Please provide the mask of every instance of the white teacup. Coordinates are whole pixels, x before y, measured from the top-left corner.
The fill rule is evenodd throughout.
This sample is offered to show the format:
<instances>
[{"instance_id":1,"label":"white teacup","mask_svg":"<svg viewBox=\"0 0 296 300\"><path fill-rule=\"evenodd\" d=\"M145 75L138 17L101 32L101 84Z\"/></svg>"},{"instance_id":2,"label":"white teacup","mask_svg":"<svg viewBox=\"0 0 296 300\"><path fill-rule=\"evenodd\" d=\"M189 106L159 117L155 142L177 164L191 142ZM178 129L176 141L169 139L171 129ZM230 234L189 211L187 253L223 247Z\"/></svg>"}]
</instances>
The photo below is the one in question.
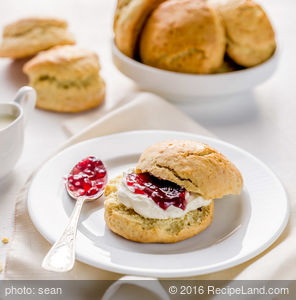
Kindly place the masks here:
<instances>
[{"instance_id":1,"label":"white teacup","mask_svg":"<svg viewBox=\"0 0 296 300\"><path fill-rule=\"evenodd\" d=\"M30 87L25 86L20 89L17 93L14 101L6 103L0 103L0 178L4 177L13 169L21 154L23 148L24 134L24 129L27 122L31 113L34 108L36 100L36 93L34 89Z\"/></svg>"}]
</instances>

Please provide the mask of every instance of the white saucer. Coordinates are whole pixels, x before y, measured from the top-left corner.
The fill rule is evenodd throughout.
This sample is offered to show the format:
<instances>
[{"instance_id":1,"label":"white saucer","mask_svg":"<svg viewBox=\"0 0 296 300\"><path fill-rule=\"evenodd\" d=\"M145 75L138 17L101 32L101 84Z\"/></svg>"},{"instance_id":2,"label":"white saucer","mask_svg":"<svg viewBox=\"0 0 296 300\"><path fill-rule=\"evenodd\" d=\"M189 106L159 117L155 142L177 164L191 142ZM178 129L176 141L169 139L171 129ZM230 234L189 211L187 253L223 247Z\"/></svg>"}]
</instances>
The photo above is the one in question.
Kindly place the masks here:
<instances>
[{"instance_id":1,"label":"white saucer","mask_svg":"<svg viewBox=\"0 0 296 300\"><path fill-rule=\"evenodd\" d=\"M213 221L208 229L196 236L185 241L173 244L142 244L129 241L113 233L106 227L103 216L104 212L102 198L95 202L86 204L82 212L77 239L77 259L81 261L96 267L120 273L161 277L182 277L203 274L217 271L237 265L257 255L273 243L279 236L287 224L289 213L288 201L284 190L280 182L270 169L252 155L232 145L216 139L181 132L165 131L135 131L106 136L86 141L73 146L65 150L46 163L35 176L31 185L28 196L28 207L31 218L36 227L47 240L52 243L57 239L62 232L74 207L74 201L68 197L64 188L63 178L78 161L88 156L93 155L103 160L107 167L110 178L135 165L142 151L148 146L158 141L169 139L190 139L205 142L220 151L236 164L242 173L244 180L244 189L240 196L227 196L222 199L215 200L215 212Z\"/></svg>"}]
</instances>

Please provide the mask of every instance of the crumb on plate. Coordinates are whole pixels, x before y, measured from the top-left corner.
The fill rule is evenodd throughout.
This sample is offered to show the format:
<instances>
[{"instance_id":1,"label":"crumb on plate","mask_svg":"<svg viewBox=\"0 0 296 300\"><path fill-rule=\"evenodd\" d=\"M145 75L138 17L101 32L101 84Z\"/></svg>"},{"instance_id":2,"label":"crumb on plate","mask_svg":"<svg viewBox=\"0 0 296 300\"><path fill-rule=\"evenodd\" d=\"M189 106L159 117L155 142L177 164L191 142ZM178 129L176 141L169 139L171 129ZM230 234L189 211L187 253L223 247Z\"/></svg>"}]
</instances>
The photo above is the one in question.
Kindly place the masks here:
<instances>
[{"instance_id":1,"label":"crumb on plate","mask_svg":"<svg viewBox=\"0 0 296 300\"><path fill-rule=\"evenodd\" d=\"M8 238L4 237L3 239L2 237L2 243L7 244L9 242Z\"/></svg>"}]
</instances>

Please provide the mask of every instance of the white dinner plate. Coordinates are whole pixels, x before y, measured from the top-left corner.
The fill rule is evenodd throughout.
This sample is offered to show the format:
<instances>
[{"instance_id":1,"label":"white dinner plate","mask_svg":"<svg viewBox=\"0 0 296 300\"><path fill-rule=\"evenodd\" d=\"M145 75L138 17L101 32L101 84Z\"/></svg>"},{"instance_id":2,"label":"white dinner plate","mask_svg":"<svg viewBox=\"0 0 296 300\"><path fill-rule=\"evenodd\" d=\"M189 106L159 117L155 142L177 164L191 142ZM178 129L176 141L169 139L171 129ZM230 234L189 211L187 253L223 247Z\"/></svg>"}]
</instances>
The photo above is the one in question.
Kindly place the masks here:
<instances>
[{"instance_id":1,"label":"white dinner plate","mask_svg":"<svg viewBox=\"0 0 296 300\"><path fill-rule=\"evenodd\" d=\"M244 188L240 196L228 196L215 200L215 211L212 224L204 231L198 235L187 240L173 244L142 244L127 240L111 232L105 224L104 217L103 198L91 203L86 203L81 216L78 231L76 252L78 260L96 267L120 273L162 277L182 277L210 273L237 265L257 255L273 243L279 236L287 224L289 213L289 207L287 198L281 183L271 170L256 158L247 152L223 141L207 137L180 132L168 131L135 131L106 136L82 142L66 149L44 164L34 178L29 190L28 199L28 208L32 221L43 236L52 244L64 230L75 203L67 194L64 187L63 176L67 174L78 161L90 155L96 156L105 162L110 179L128 168L134 167L140 155L147 146L166 139L190 139L207 143L221 152L234 162L241 172L244 179Z\"/></svg>"}]
</instances>

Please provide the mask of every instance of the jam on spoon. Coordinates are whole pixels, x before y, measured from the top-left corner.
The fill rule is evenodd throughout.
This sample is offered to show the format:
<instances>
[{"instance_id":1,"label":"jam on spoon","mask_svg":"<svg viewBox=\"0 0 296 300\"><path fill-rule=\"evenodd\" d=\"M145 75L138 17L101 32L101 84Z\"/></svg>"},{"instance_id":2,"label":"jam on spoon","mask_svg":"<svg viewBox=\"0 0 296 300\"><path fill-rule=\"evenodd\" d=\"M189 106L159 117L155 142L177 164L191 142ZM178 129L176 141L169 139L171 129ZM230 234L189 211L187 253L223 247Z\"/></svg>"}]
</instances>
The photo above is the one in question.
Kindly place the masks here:
<instances>
[{"instance_id":1,"label":"jam on spoon","mask_svg":"<svg viewBox=\"0 0 296 300\"><path fill-rule=\"evenodd\" d=\"M145 195L149 197L158 205L165 210L172 205L179 208L185 210L186 206L186 200L185 198L186 192L185 188L183 188L172 182L165 180L160 179L148 173L129 173L126 177L126 182L128 186L133 188L135 194L140 194Z\"/></svg>"},{"instance_id":2,"label":"jam on spoon","mask_svg":"<svg viewBox=\"0 0 296 300\"><path fill-rule=\"evenodd\" d=\"M77 196L93 196L97 194L106 184L107 177L106 176L106 170L104 165L102 161L97 159L92 156L90 156L81 161L73 168L68 176L66 176L66 183L70 191Z\"/></svg>"},{"instance_id":3,"label":"jam on spoon","mask_svg":"<svg viewBox=\"0 0 296 300\"><path fill-rule=\"evenodd\" d=\"M69 175L65 177L65 181L66 189L69 195L76 200L76 203L67 225L63 233L55 243L47 254L42 263L43 268L50 271L61 272L67 272L73 268L75 260L75 244L78 222L83 204L87 201L93 201L102 196L107 182L107 171L102 161L91 156L84 159L74 166Z\"/></svg>"}]
</instances>

